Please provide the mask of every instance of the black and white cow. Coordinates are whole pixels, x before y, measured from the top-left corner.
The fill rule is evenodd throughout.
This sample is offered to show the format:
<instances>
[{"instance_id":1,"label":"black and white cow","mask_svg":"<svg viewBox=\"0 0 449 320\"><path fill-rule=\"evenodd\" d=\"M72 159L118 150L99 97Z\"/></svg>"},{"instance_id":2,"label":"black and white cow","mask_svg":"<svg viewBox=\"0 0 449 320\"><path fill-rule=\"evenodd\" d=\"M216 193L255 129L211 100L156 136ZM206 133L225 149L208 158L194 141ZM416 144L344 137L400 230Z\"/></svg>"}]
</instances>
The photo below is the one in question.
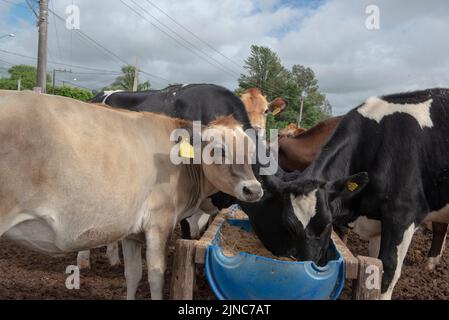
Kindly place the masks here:
<instances>
[{"instance_id":1,"label":"black and white cow","mask_svg":"<svg viewBox=\"0 0 449 320\"><path fill-rule=\"evenodd\" d=\"M243 124L244 130L251 128L251 124L243 103L234 93L223 87L211 84L191 84L189 85L173 85L161 90L151 90L139 92L114 91L104 92L99 94L90 101L93 103L102 103L117 108L122 108L133 111L145 111L165 114L173 117L195 121L201 121L204 126L215 120L220 116L227 116L232 114L234 118Z\"/></svg>"},{"instance_id":2,"label":"black and white cow","mask_svg":"<svg viewBox=\"0 0 449 320\"><path fill-rule=\"evenodd\" d=\"M316 159L304 172L282 173L276 176L266 178L266 187L269 191L260 203L246 206L247 211L258 209L260 214L250 216L256 232L266 246L276 254L291 255L303 260L312 260L320 264L325 264L332 226L352 226L353 230L366 239L378 239L378 248L372 245L371 254L377 254L384 264L381 299L390 299L394 288L400 276L402 265L415 230L423 222L449 223L449 89L431 89L421 91L369 98L365 103L348 113Z\"/></svg>"}]
</instances>

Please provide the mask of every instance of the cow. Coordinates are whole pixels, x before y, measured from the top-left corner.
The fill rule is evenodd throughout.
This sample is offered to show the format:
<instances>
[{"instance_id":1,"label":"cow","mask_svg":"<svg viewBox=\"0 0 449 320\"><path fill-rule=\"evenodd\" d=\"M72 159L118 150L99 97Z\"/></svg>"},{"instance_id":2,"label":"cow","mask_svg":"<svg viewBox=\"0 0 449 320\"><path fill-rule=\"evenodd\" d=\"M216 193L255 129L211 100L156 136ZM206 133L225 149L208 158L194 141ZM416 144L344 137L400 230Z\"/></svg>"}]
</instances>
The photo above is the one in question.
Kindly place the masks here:
<instances>
[{"instance_id":1,"label":"cow","mask_svg":"<svg viewBox=\"0 0 449 320\"><path fill-rule=\"evenodd\" d=\"M173 85L161 90L151 90L139 92L117 91L108 91L97 94L90 102L107 104L112 107L127 109L133 111L145 111L163 113L170 116L188 120L199 121L206 125L220 116L227 116L232 114L234 118L243 124L244 131L251 128L258 130L262 130L266 128L266 119L269 113L278 114L284 111L287 106L287 102L283 98L278 98L269 103L266 98L259 89L252 88L243 92L240 99L230 91L223 87L211 84L190 84L188 85Z\"/></svg>"},{"instance_id":2,"label":"cow","mask_svg":"<svg viewBox=\"0 0 449 320\"><path fill-rule=\"evenodd\" d=\"M288 171L298 170L302 171L308 167L316 157L321 150L322 147L332 134L342 119L342 117L334 117L325 120L308 130L295 136L281 136L279 139L279 164L282 169Z\"/></svg>"},{"instance_id":3,"label":"cow","mask_svg":"<svg viewBox=\"0 0 449 320\"><path fill-rule=\"evenodd\" d=\"M350 226L364 238L376 238L380 240L378 257L383 263L384 272L382 280L381 299L391 299L393 290L400 276L403 262L414 233L419 225L426 222L449 223L449 144L449 90L437 88L370 98L344 116L334 133L309 167L302 172L280 173L265 179L269 194L275 194L273 208L278 208L278 220L270 224L270 228L279 234L278 240L271 239L283 255L290 255L302 260L313 260L319 265L326 263L333 224L339 226ZM261 208L268 208L268 204L254 204Z\"/></svg>"},{"instance_id":4,"label":"cow","mask_svg":"<svg viewBox=\"0 0 449 320\"><path fill-rule=\"evenodd\" d=\"M244 130L255 128L263 137L266 126L266 120L269 113L276 115L286 110L287 102L281 98L277 98L270 103L259 89L253 88L244 91L240 99L230 91L223 87L211 84L190 84L188 85L173 85L161 90L151 90L139 92L115 91L107 91L97 94L90 102L106 104L112 107L126 109L132 111L146 111L163 113L170 116L188 120L199 121L206 125L220 116L227 116L232 114L243 126ZM207 225L208 217L199 213L181 222L182 234L183 238L198 238ZM107 250L107 256L111 265L115 265L120 263L117 244L110 244ZM89 256L89 251L79 252L76 263L82 268L90 267ZM217 209L210 205L210 200L200 208L209 215L217 213ZM218 198L227 198L223 196Z\"/></svg>"},{"instance_id":5,"label":"cow","mask_svg":"<svg viewBox=\"0 0 449 320\"><path fill-rule=\"evenodd\" d=\"M285 111L287 107L287 102L281 98L277 98L270 103L268 102L266 98L259 89L255 88L250 88L242 93L240 97L244 105L250 120L253 127L260 132L264 132L266 129L266 122L268 114L272 114L275 116Z\"/></svg>"},{"instance_id":6,"label":"cow","mask_svg":"<svg viewBox=\"0 0 449 320\"><path fill-rule=\"evenodd\" d=\"M290 124L287 126L279 132L279 138L286 137L295 137L305 132L306 130L306 129L299 127L295 124Z\"/></svg>"},{"instance_id":7,"label":"cow","mask_svg":"<svg viewBox=\"0 0 449 320\"><path fill-rule=\"evenodd\" d=\"M263 196L263 191L253 172L248 160L255 147L240 123L231 116L219 118L195 133L193 122L151 113L138 113L90 104L63 97L44 95L28 92L8 94L0 98L0 142L2 153L0 160L0 236L37 251L53 255L89 249L122 240L124 250L125 272L128 299L133 299L142 273L141 244L138 240L142 235L147 247L146 256L152 299L161 299L166 265L166 244L177 222L196 212L203 201L212 194L221 191L244 201L256 201ZM227 151L235 149L237 141L246 141L244 164L219 164L207 162L193 163L190 158L178 164L174 161L180 153L197 159L209 145L205 140L198 148L190 150L188 138L199 136L224 138L217 146L225 156L233 158ZM186 135L179 144L177 132L182 132ZM236 138L225 139L227 135Z\"/></svg>"},{"instance_id":8,"label":"cow","mask_svg":"<svg viewBox=\"0 0 449 320\"><path fill-rule=\"evenodd\" d=\"M294 136L282 136L279 140L279 164L282 169L289 172L296 170L303 171L312 163L323 146L333 133L343 118L342 115L338 117L330 118L321 122L312 128L305 132ZM445 247L448 228L447 224L434 222L432 225L433 234L431 247L428 253L428 259L426 265L427 270L433 270L440 262ZM370 256L377 256L379 238L372 237L370 243ZM343 230L336 230L340 234L344 234Z\"/></svg>"}]
</instances>

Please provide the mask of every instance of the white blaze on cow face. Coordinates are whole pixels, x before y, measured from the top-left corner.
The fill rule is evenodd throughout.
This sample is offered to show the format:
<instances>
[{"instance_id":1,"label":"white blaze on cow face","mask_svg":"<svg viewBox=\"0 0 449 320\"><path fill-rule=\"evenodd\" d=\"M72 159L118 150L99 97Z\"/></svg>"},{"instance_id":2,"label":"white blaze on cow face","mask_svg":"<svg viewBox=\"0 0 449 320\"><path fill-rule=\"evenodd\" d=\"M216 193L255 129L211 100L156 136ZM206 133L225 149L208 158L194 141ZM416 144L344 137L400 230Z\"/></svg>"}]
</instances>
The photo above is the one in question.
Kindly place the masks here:
<instances>
[{"instance_id":1,"label":"white blaze on cow face","mask_svg":"<svg viewBox=\"0 0 449 320\"><path fill-rule=\"evenodd\" d=\"M317 199L316 194L318 190L317 189L306 195L302 195L295 197L292 193L290 196L291 201L293 210L296 217L302 224L305 230L308 225L310 221L316 214L316 209Z\"/></svg>"},{"instance_id":2,"label":"white blaze on cow face","mask_svg":"<svg viewBox=\"0 0 449 320\"><path fill-rule=\"evenodd\" d=\"M400 104L390 103L377 97L371 97L366 101L364 105L360 107L357 111L363 116L370 119L374 120L379 123L385 117L391 115L395 113L404 113L408 114L414 118L418 123L423 130L425 127L432 128L433 124L430 114L430 108L433 101L432 99L421 103L415 104Z\"/></svg>"}]
</instances>

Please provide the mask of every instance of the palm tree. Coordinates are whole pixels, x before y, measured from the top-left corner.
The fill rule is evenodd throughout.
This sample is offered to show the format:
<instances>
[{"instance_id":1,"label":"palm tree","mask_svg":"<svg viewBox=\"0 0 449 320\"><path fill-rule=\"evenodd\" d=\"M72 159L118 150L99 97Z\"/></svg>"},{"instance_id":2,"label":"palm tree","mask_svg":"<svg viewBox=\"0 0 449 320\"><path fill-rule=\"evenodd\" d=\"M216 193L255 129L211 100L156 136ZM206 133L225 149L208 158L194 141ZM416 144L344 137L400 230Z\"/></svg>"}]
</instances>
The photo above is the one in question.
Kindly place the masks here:
<instances>
[{"instance_id":1,"label":"palm tree","mask_svg":"<svg viewBox=\"0 0 449 320\"><path fill-rule=\"evenodd\" d=\"M136 68L132 65L128 65L121 68L123 75L117 77L116 80L106 89L113 90L121 90L132 91L133 89L135 73ZM137 91L149 90L151 86L148 80L147 82L140 83L138 84Z\"/></svg>"}]
</instances>

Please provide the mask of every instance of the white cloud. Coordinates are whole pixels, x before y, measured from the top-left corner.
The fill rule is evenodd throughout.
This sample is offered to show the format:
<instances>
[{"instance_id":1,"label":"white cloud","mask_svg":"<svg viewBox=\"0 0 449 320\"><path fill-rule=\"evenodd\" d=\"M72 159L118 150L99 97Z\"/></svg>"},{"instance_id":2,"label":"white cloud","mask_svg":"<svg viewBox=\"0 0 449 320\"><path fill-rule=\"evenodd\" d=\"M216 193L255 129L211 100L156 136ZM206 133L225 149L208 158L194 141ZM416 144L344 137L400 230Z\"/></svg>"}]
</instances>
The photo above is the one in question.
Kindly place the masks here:
<instances>
[{"instance_id":1,"label":"white cloud","mask_svg":"<svg viewBox=\"0 0 449 320\"><path fill-rule=\"evenodd\" d=\"M150 0L176 20L241 66L248 55L251 44L266 45L278 52L284 64L289 67L295 64L303 64L315 69L322 90L327 93L337 115L354 107L371 95L436 86L449 86L449 35L448 2L444 0L424 2L373 0L330 0L315 9L290 5L295 1L267 0L226 0L220 1L202 0L174 1ZM164 23L226 66L231 75L208 63L179 44L131 11L118 0L73 0L81 8L81 30L120 57L131 63L138 57L140 68L174 82L186 83L205 82L217 83L232 89L237 86L237 78L242 69L213 51L205 44L199 41L145 1L134 1ZM53 20L50 16L50 59L110 70L118 70L123 63L98 50L74 33L72 38L61 22L57 23L61 52L59 54ZM7 25L8 5L0 2L0 29L17 33L17 38L0 42L0 48L33 56L36 54L36 29L32 22L23 21L18 25ZM114 75L78 75L58 74L59 79L72 80L75 75L78 83L86 87L99 88L112 82ZM365 29L365 9L368 4L377 4L380 9L380 30L372 31ZM33 61L0 53L0 59L16 63ZM61 0L54 3L56 12L64 16L65 6L72 0ZM142 75L144 79L149 79L157 89L168 83ZM160 24L138 7L139 12L155 24ZM133 7L138 8L129 0L123 0Z\"/></svg>"}]
</instances>

